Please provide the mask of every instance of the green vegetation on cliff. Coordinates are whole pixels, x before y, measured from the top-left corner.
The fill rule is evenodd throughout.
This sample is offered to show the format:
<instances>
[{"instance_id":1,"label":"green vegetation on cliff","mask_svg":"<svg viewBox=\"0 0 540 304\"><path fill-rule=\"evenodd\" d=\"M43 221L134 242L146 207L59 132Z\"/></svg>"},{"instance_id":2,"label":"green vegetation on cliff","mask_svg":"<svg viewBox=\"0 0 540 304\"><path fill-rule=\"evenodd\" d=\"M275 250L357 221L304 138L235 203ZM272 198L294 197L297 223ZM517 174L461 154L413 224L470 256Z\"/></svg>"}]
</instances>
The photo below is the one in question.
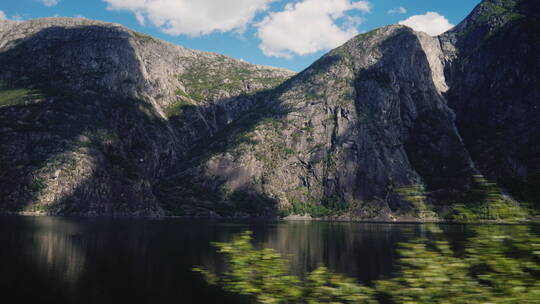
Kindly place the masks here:
<instances>
[{"instance_id":1,"label":"green vegetation on cliff","mask_svg":"<svg viewBox=\"0 0 540 304\"><path fill-rule=\"evenodd\" d=\"M497 1L495 4L494 1L485 1L479 5L481 13L480 17L480 21L485 22L493 19L498 17L503 18L509 20L519 18L523 16L515 12L515 8L517 4L517 1L509 0L505 0L503 1Z\"/></svg>"},{"instance_id":2,"label":"green vegetation on cliff","mask_svg":"<svg viewBox=\"0 0 540 304\"><path fill-rule=\"evenodd\" d=\"M257 89L270 88L276 87L288 78L288 76L283 76L273 75L268 71L254 69L251 65L241 62L234 62L224 56L217 56L217 57L205 62L190 59L192 66L178 76L179 81L184 85L186 91L181 91L183 95L197 102L219 99L253 91ZM257 88L251 88L252 84Z\"/></svg>"},{"instance_id":3,"label":"green vegetation on cliff","mask_svg":"<svg viewBox=\"0 0 540 304\"><path fill-rule=\"evenodd\" d=\"M26 88L10 88L6 86L0 81L0 107L7 106L24 105L33 101L40 99L43 95L39 91Z\"/></svg>"},{"instance_id":4,"label":"green vegetation on cliff","mask_svg":"<svg viewBox=\"0 0 540 304\"><path fill-rule=\"evenodd\" d=\"M184 100L180 99L175 103L164 109L165 114L167 118L180 115L184 110L190 107L194 107L192 104Z\"/></svg>"}]
</instances>

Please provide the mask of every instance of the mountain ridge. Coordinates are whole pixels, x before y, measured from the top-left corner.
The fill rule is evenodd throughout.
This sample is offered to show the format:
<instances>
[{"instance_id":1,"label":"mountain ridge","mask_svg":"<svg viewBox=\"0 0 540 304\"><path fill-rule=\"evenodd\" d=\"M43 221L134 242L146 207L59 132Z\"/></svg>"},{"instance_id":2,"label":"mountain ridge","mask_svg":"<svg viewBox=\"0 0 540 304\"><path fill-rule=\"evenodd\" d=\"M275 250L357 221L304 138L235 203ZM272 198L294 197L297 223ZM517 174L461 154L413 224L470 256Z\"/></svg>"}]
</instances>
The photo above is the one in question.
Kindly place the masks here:
<instances>
[{"instance_id":1,"label":"mountain ridge","mask_svg":"<svg viewBox=\"0 0 540 304\"><path fill-rule=\"evenodd\" d=\"M309 213L315 216L333 215L356 219L392 220L398 218L434 219L448 216L476 185L480 174L501 184L512 196L535 203L537 140L535 88L534 59L534 36L539 24L533 20L538 11L525 12L532 1L483 1L461 24L436 38L395 24L356 36L299 73L247 64L224 56L184 49L114 25L95 26L92 21L67 19L38 21L88 25L48 27L32 36L10 33L11 47L0 32L0 77L8 103L0 108L0 132L8 136L0 144L3 189L0 193L0 208L5 211L29 211L53 214L128 215L246 216ZM507 63L503 47L496 41L513 40L526 50ZM402 194L405 187L421 188L424 199L412 201ZM515 100L500 113L501 100L490 93L491 89ZM27 91L18 104L10 96L23 89ZM510 110L515 111L504 124L496 119ZM506 84L497 80L509 76L517 81ZM521 119L528 129L511 122ZM503 152L494 153L492 147L505 147ZM515 137L520 142L512 148L508 146ZM477 73L487 66L493 73ZM12 29L25 23L9 23ZM499 136L500 124L507 132ZM476 113L465 109L474 105ZM481 125L483 133L474 130Z\"/></svg>"}]
</instances>

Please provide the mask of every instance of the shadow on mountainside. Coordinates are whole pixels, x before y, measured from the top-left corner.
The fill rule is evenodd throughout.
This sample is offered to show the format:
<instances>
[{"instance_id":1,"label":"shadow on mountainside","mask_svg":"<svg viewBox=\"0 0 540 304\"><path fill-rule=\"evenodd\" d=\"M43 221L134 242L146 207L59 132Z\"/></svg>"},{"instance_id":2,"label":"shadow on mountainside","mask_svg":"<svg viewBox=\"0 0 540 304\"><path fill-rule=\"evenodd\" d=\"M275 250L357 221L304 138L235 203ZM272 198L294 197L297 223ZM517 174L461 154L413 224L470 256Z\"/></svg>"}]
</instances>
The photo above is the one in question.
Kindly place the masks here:
<instances>
[{"instance_id":1,"label":"shadow on mountainside","mask_svg":"<svg viewBox=\"0 0 540 304\"><path fill-rule=\"evenodd\" d=\"M180 116L172 118L173 124L184 126L184 124L190 124L203 130L201 138L185 156L178 159L178 161L158 183L153 190L165 209L176 215L191 215L202 216L211 215L214 211L222 215L232 216L246 214L254 216L277 215L277 202L251 189L245 188L229 193L223 188L226 181L207 176L202 168L209 159L216 155L230 151L240 144L252 141L244 135L254 129L263 119L281 117L287 113L287 109L274 102L268 92L261 92L250 96L239 96L234 102L243 103L247 102L252 103L251 108L231 122L223 124L223 129L213 131L201 120L196 118L200 112L208 110L191 107L185 110Z\"/></svg>"},{"instance_id":2,"label":"shadow on mountainside","mask_svg":"<svg viewBox=\"0 0 540 304\"><path fill-rule=\"evenodd\" d=\"M357 127L361 138L358 142L360 152L358 158L356 194L359 199L366 201L376 199L385 201L393 212L410 210L411 205L396 193L397 188L421 184L425 185L427 194L431 202L443 205L455 203L469 188L477 172L466 148L455 126L453 111L446 106L446 100L437 90L428 59L417 36L409 29L402 28L398 30L379 45L382 56L375 65L357 72L354 82L355 95L355 104L359 119Z\"/></svg>"},{"instance_id":3,"label":"shadow on mountainside","mask_svg":"<svg viewBox=\"0 0 540 304\"><path fill-rule=\"evenodd\" d=\"M242 144L257 144L257 141L246 136L262 123L269 120L279 120L285 118L291 111L290 106L281 102L280 96L299 79L311 71L307 69L273 89L264 90L251 95L241 95L233 99L232 101L242 106L249 105L240 115L230 122L230 117L219 117L226 112L220 110L220 105L212 109L215 119L221 121L223 128L214 132L195 117L208 109L190 106L177 117L170 118L173 123L181 128L186 124L199 124L200 129L207 129L207 137L200 140L187 154L184 158L180 158L176 164L159 182L154 189L154 193L166 209L176 215L191 215L202 216L211 215L215 212L221 215L230 216L273 216L278 214L278 202L249 185L250 176L240 169L234 175L234 179L244 180L245 184L232 192L225 187L227 180L208 174L204 171L208 161L215 156L240 152L234 152L237 147ZM314 64L321 70L337 61L337 57L326 56ZM238 167L231 162L221 164L224 170ZM231 102L230 100L221 100L221 104ZM239 155L231 155L236 159Z\"/></svg>"},{"instance_id":4,"label":"shadow on mountainside","mask_svg":"<svg viewBox=\"0 0 540 304\"><path fill-rule=\"evenodd\" d=\"M352 193L354 200L366 202L384 201L394 212L410 209L410 204L402 200L393 192L396 188L425 182L428 192L444 192L446 196L467 190L476 171L454 125L454 116L435 86L427 58L417 37L404 29L381 45L383 56L378 63L367 69L356 71L355 80L350 84L355 89L355 107L359 118L358 122L348 125L346 130L339 130L338 122L341 105L331 105L328 110L333 118L331 138L323 138L319 145L331 147L299 165L309 167L324 158L328 166L339 147L342 151L340 162L347 162L344 167L336 171L336 176L314 176L314 179L322 179L323 196L347 202L346 193ZM325 74L334 65L341 65L343 60L339 55L328 54L304 71L269 93L260 93L254 98L256 106L242 117L194 148L186 159L175 166L171 173L155 187L155 195L175 214L193 215L211 210L228 215L249 210L255 213L265 213L276 208L277 201L264 196L258 186L254 186L253 179L257 177L245 160L239 161L245 152L237 149L241 144L247 144L249 151L259 143L257 137L249 136L260 125L264 126L267 119L285 121L289 115L298 112L293 101L284 99L282 95L298 86L306 86L301 91L307 94L312 84L310 79ZM243 186L231 194L225 185L230 181L208 173L208 165L217 166L222 170L235 172L232 178L240 180ZM291 156L301 160L301 154L308 151L297 151L283 138L282 146L300 154ZM395 45L405 45L407 50L414 50L411 54L403 55L403 50ZM296 125L304 126L309 118L301 118ZM238 202L251 202L248 206L235 204ZM349 165L354 166L354 172L349 172ZM316 106L318 101L310 104Z\"/></svg>"},{"instance_id":5,"label":"shadow on mountainside","mask_svg":"<svg viewBox=\"0 0 540 304\"><path fill-rule=\"evenodd\" d=\"M5 91L18 88L25 88L41 92L42 98L0 108L0 120L2 139L0 143L1 187L0 193L1 209L5 211L38 211L65 214L157 214L160 210L151 194L151 182L174 158L174 139L168 131L166 123L148 102L132 97L137 89L137 82L143 79L135 51L129 41L129 33L115 28L96 26L83 26L75 28L52 27L42 30L0 53L1 78Z\"/></svg>"},{"instance_id":6,"label":"shadow on mountainside","mask_svg":"<svg viewBox=\"0 0 540 304\"><path fill-rule=\"evenodd\" d=\"M540 25L539 21L540 5L539 1L516 1L516 7L511 9L500 9L494 17L486 18L486 9L473 12L474 22L465 23L466 28L460 28L461 32L449 32L442 37L448 39L457 37L457 47L461 55L456 61L446 67L447 78L451 86L447 94L448 104L457 113L457 126L479 170L488 178L494 181L517 199L535 204L536 209L540 209L540 124L538 120L540 113L540 85L538 53L540 52Z\"/></svg>"},{"instance_id":7,"label":"shadow on mountainside","mask_svg":"<svg viewBox=\"0 0 540 304\"><path fill-rule=\"evenodd\" d=\"M401 149L406 155L406 160L426 185L428 191L436 191L444 189L464 191L471 185L473 175L477 174L468 152L455 126L455 114L446 104L444 97L439 93L433 80L434 76L427 57L417 36L408 29L403 29L381 44L383 55L379 62L358 75L355 84L357 95L357 107L362 106L377 110L381 115L376 124L362 126L370 133L376 134L375 142L380 141L382 145L391 146Z\"/></svg>"},{"instance_id":8,"label":"shadow on mountainside","mask_svg":"<svg viewBox=\"0 0 540 304\"><path fill-rule=\"evenodd\" d=\"M182 166L186 151L213 136L219 136L220 130L247 112L251 115L253 107L260 108L256 101L262 94L225 99L202 105L191 105L169 121L163 119L150 103L138 97L144 77L128 32L120 29L100 26L83 26L75 28L54 27L45 29L20 41L0 54L0 66L4 67L0 75L3 92L21 88L41 93L41 98L0 107L0 129L3 139L0 143L0 180L3 186L0 190L1 211L39 211L58 214L135 215L163 215L163 209L152 193L154 183L174 166ZM237 112L226 120L219 114L233 107ZM216 120L212 126L205 124L209 118Z\"/></svg>"},{"instance_id":9,"label":"shadow on mountainside","mask_svg":"<svg viewBox=\"0 0 540 304\"><path fill-rule=\"evenodd\" d=\"M245 143L256 146L257 140L245 135L269 120L284 120L294 109L282 98L284 94L313 75L323 73L343 59L336 55L326 55L309 68L274 89L185 107L168 120L163 119L149 102L138 98L144 78L129 32L103 26L86 26L75 28L48 27L0 53L0 78L3 92L23 88L40 93L41 97L0 107L0 184L0 211L39 211L62 214L131 215L211 215L215 212L224 215L274 215L278 213L278 202L250 185L250 172L234 166L238 146ZM339 178L323 176L324 194L341 195L351 191L356 199L367 201L387 197L388 189L423 182L429 192L451 193L467 190L476 171L454 125L454 115L435 88L428 61L417 38L411 34L391 37L381 45L383 57L368 69L357 71L351 86L355 92L354 101L359 120L340 135L334 131L331 146L340 146L353 142L350 161L354 160L353 183L339 184ZM225 189L226 180L205 173L208 160L223 153L233 160L217 164L219 169L231 170L231 175L244 184L232 191ZM407 209L408 205L396 198L389 205L394 210ZM340 106L331 108L336 119ZM403 49L414 51L405 57ZM398 44L411 48L396 48Z\"/></svg>"}]
</instances>

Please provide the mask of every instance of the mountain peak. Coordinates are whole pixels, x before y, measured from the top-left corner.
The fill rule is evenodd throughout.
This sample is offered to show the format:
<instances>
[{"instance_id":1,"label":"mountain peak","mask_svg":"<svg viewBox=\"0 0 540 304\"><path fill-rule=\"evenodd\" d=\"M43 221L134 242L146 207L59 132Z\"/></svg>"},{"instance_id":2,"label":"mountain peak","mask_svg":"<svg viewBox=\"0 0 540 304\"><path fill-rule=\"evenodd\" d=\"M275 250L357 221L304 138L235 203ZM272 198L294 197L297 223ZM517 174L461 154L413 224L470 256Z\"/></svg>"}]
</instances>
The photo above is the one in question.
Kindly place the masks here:
<instances>
[{"instance_id":1,"label":"mountain peak","mask_svg":"<svg viewBox=\"0 0 540 304\"><path fill-rule=\"evenodd\" d=\"M488 33L502 27L507 23L517 19L523 18L523 4L531 0L484 0L474 8L472 12L460 23L448 33L460 33L461 35L465 35L474 32Z\"/></svg>"}]
</instances>

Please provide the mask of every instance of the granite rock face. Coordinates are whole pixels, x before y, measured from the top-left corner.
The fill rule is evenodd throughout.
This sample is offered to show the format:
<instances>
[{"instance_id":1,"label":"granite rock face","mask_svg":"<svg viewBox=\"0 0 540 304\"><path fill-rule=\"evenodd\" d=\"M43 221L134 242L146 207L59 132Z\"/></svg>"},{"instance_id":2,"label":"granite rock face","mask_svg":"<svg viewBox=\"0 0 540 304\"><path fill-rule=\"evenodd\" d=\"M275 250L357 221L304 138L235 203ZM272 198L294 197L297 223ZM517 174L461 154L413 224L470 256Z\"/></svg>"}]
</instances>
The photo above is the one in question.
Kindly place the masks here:
<instances>
[{"instance_id":1,"label":"granite rock face","mask_svg":"<svg viewBox=\"0 0 540 304\"><path fill-rule=\"evenodd\" d=\"M540 159L538 111L538 49L538 5L533 1L485 0L456 28L436 38L401 26L387 26L356 37L326 55L297 75L285 70L252 65L219 55L182 48L116 25L82 19L50 18L24 22L0 21L0 184L0 209L4 211L37 211L54 214L134 215L273 215L292 207L316 212L321 208L347 211L350 218L392 219L396 216L415 216L415 207L397 193L403 187L422 184L435 211L442 211L469 189L474 175L482 174L495 180L513 196L530 201L538 198Z\"/></svg>"},{"instance_id":2,"label":"granite rock face","mask_svg":"<svg viewBox=\"0 0 540 304\"><path fill-rule=\"evenodd\" d=\"M446 51L445 71L450 89L447 93L448 105L456 112L458 129L478 169L486 176L495 181L518 199L535 203L538 209L540 205L540 104L540 2L527 0L517 1L490 0L482 2L465 21L440 37L441 43Z\"/></svg>"},{"instance_id":3,"label":"granite rock face","mask_svg":"<svg viewBox=\"0 0 540 304\"><path fill-rule=\"evenodd\" d=\"M292 75L289 71L246 64L221 55L191 50L164 42L117 25L82 19L46 18L26 22L0 21L1 116L0 169L0 209L10 211L33 211L60 214L163 215L163 209L153 194L153 184L201 139L216 134L253 102L252 93L258 90L270 88Z\"/></svg>"},{"instance_id":4,"label":"granite rock face","mask_svg":"<svg viewBox=\"0 0 540 304\"><path fill-rule=\"evenodd\" d=\"M221 209L260 212L270 211L275 204L281 207L300 203L313 205L324 204L336 208L353 206L357 217L385 217L410 211L411 206L399 199L395 190L408 185L426 184L430 191L449 192L465 190L476 170L454 124L454 115L447 105L443 93L447 89L443 74L442 53L437 39L401 26L389 26L357 37L326 55L309 68L285 83L265 97L264 107L230 128L228 134L204 147L204 155L197 153L180 172L167 177L160 199L172 206L185 206L178 212L189 214L208 207L216 202L223 202ZM197 195L200 193L214 193L211 197Z\"/></svg>"}]
</instances>

